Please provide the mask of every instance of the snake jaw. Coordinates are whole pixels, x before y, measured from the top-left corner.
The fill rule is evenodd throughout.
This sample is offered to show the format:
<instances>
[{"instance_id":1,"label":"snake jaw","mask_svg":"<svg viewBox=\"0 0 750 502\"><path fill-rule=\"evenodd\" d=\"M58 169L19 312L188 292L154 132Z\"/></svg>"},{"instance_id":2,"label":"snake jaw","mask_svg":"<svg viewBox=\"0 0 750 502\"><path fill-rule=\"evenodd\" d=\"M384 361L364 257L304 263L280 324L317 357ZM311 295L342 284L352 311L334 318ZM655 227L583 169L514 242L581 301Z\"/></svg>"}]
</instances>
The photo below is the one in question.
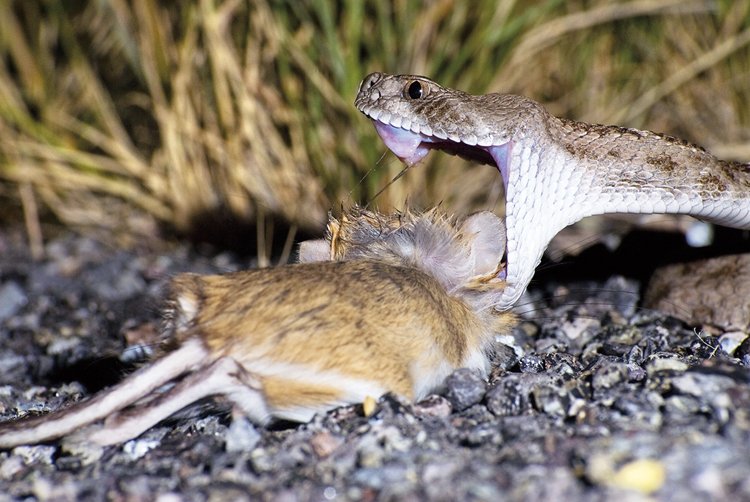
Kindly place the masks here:
<instances>
[{"instance_id":1,"label":"snake jaw","mask_svg":"<svg viewBox=\"0 0 750 502\"><path fill-rule=\"evenodd\" d=\"M403 162L409 166L416 164L424 158L430 149L422 144L429 142L430 137L389 125L374 119L373 121L377 132L384 144Z\"/></svg>"}]
</instances>

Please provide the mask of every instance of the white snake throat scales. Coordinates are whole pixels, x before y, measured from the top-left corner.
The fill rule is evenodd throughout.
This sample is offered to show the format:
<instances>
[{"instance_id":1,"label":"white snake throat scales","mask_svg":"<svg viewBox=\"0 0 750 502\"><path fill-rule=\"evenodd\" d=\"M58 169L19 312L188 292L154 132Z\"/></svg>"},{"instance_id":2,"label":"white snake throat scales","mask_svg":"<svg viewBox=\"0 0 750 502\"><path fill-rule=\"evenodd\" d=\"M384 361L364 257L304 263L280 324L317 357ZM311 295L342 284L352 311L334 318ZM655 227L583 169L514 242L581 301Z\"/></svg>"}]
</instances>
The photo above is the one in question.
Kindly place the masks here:
<instances>
[{"instance_id":1,"label":"white snake throat scales","mask_svg":"<svg viewBox=\"0 0 750 502\"><path fill-rule=\"evenodd\" d=\"M378 133L388 148L408 165L418 162L433 148L498 167L506 191L507 269L507 286L498 308L507 310L517 301L529 283L551 238L562 229L586 216L609 213L661 213L686 214L725 226L750 229L750 165L720 160L701 148L677 139L647 131L583 123L551 116L539 103L521 96L505 94L472 95L442 86L423 76L372 73L361 82L355 106L372 120Z\"/></svg>"}]
</instances>

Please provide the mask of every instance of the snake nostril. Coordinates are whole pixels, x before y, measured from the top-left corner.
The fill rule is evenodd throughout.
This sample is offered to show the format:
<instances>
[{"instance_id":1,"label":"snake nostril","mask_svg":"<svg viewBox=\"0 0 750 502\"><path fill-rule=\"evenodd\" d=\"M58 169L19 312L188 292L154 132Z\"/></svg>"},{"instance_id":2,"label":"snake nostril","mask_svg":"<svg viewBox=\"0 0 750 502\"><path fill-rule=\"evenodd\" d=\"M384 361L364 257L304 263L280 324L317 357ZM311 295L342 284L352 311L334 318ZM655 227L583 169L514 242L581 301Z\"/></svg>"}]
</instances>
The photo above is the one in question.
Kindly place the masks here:
<instances>
[{"instance_id":1,"label":"snake nostril","mask_svg":"<svg viewBox=\"0 0 750 502\"><path fill-rule=\"evenodd\" d=\"M373 72L365 77L360 85L359 91L368 90L382 78L382 74L378 72Z\"/></svg>"}]
</instances>

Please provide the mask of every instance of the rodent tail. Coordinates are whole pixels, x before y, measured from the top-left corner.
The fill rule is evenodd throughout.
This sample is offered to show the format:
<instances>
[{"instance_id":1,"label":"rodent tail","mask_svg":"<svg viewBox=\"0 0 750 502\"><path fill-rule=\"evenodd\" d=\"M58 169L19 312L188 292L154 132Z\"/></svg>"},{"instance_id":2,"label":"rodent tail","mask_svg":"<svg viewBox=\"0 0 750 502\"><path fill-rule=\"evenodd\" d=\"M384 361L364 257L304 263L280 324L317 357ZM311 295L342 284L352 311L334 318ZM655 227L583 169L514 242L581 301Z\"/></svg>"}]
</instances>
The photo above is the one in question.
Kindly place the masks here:
<instances>
[{"instance_id":1,"label":"rodent tail","mask_svg":"<svg viewBox=\"0 0 750 502\"><path fill-rule=\"evenodd\" d=\"M101 419L133 403L158 387L182 374L202 362L208 353L197 338L187 342L180 348L152 364L137 371L115 386L99 393L91 399L47 415L0 424L0 450L26 444L34 444L58 438L68 434L77 429Z\"/></svg>"}]
</instances>

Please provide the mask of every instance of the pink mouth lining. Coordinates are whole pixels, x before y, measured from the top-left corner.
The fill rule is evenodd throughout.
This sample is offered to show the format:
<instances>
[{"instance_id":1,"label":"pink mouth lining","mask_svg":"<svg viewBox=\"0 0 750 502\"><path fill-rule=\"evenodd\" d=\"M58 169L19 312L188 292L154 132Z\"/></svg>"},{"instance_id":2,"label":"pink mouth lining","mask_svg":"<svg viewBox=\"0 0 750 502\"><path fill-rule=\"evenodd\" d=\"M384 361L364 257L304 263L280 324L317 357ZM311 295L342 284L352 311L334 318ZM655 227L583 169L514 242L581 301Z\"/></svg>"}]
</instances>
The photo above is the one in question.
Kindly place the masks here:
<instances>
[{"instance_id":1,"label":"pink mouth lining","mask_svg":"<svg viewBox=\"0 0 750 502\"><path fill-rule=\"evenodd\" d=\"M429 148L421 144L431 142L431 139L427 136L391 126L376 120L373 122L377 132L384 143L401 161L410 166L422 160L429 153Z\"/></svg>"},{"instance_id":2,"label":"pink mouth lining","mask_svg":"<svg viewBox=\"0 0 750 502\"><path fill-rule=\"evenodd\" d=\"M509 164L512 142L510 141L502 145L488 146L468 145L464 143L445 140L399 128L374 120L374 125L378 134L384 143L401 161L410 166L419 162L426 156L430 149L441 149L460 156L488 164L494 164L500 171L507 194L509 178Z\"/></svg>"}]
</instances>

